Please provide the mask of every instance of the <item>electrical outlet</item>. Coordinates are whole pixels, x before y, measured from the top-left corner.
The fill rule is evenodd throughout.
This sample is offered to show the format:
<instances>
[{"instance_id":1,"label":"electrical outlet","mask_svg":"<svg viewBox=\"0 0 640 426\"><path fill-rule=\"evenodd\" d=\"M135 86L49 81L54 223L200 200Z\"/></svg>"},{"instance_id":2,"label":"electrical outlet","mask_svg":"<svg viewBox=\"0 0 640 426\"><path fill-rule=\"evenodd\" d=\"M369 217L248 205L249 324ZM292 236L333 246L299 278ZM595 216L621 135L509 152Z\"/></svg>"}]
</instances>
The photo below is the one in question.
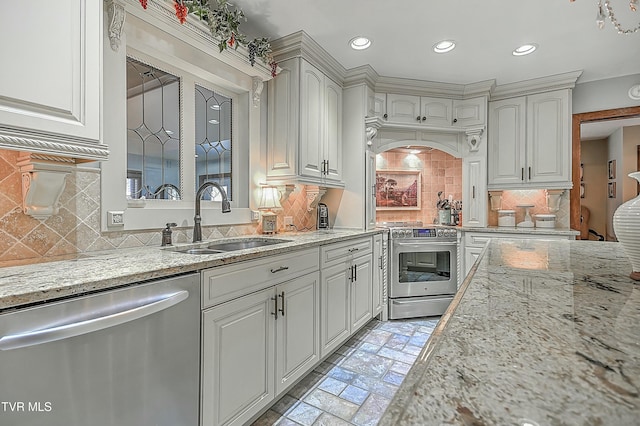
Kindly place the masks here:
<instances>
[{"instance_id":1,"label":"electrical outlet","mask_svg":"<svg viewBox=\"0 0 640 426\"><path fill-rule=\"evenodd\" d=\"M252 221L256 221L260 220L260 211L255 210L251 210L251 219Z\"/></svg>"},{"instance_id":2,"label":"electrical outlet","mask_svg":"<svg viewBox=\"0 0 640 426\"><path fill-rule=\"evenodd\" d=\"M122 211L108 211L108 226L124 226L124 212Z\"/></svg>"},{"instance_id":3,"label":"electrical outlet","mask_svg":"<svg viewBox=\"0 0 640 426\"><path fill-rule=\"evenodd\" d=\"M285 216L284 219L284 225L287 226L292 226L293 224L293 218L290 216Z\"/></svg>"}]
</instances>

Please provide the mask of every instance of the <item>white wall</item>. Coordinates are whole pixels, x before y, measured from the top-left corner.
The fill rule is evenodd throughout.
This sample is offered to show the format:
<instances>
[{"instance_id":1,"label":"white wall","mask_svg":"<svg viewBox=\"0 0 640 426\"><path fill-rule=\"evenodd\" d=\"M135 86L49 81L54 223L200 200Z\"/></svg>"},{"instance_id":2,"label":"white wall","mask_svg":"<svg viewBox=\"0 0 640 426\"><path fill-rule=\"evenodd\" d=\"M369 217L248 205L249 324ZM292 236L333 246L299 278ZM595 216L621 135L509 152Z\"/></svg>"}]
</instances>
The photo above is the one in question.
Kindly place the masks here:
<instances>
[{"instance_id":1,"label":"white wall","mask_svg":"<svg viewBox=\"0 0 640 426\"><path fill-rule=\"evenodd\" d=\"M626 76L610 79L600 80L581 84L577 84L573 90L572 101L572 110L573 114L580 113L636 106L640 106L640 101L635 101L628 97L628 92L630 87L636 84L640 84L640 74Z\"/></svg>"}]
</instances>

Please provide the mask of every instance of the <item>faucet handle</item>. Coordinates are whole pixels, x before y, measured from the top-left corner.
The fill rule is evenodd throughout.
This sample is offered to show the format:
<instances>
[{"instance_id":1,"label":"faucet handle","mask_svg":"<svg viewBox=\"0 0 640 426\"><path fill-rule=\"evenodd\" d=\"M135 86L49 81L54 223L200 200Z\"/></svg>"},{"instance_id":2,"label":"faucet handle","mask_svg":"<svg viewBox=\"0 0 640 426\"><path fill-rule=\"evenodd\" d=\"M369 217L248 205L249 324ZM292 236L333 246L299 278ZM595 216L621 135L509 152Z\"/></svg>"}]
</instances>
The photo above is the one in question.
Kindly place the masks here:
<instances>
[{"instance_id":1,"label":"faucet handle","mask_svg":"<svg viewBox=\"0 0 640 426\"><path fill-rule=\"evenodd\" d=\"M177 223L166 223L166 229L169 230L170 230L171 227L177 227Z\"/></svg>"}]
</instances>

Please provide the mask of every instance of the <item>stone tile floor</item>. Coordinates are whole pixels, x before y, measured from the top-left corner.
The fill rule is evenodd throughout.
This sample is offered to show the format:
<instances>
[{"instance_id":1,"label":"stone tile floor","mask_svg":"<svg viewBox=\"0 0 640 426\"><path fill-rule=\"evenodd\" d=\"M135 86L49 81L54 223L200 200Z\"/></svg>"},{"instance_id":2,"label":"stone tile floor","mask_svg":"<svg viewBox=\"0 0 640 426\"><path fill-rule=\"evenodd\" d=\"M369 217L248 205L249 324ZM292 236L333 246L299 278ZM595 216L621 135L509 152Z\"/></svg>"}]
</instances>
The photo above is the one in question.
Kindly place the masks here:
<instances>
[{"instance_id":1,"label":"stone tile floor","mask_svg":"<svg viewBox=\"0 0 640 426\"><path fill-rule=\"evenodd\" d=\"M256 426L277 425L283 426L296 425L376 425L379 421L398 388L430 336L440 317L431 317L419 319L384 321L373 320L369 323L293 388L257 420L252 424Z\"/></svg>"}]
</instances>

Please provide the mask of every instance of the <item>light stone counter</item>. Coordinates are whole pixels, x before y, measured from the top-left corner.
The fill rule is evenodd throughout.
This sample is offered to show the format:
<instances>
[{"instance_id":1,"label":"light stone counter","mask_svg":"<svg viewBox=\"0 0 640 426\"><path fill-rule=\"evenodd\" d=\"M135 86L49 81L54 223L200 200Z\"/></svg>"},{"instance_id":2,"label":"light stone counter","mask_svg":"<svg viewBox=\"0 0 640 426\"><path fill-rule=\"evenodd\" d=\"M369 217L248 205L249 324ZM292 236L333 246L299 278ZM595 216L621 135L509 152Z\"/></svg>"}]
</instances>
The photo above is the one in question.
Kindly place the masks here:
<instances>
[{"instance_id":1,"label":"light stone counter","mask_svg":"<svg viewBox=\"0 0 640 426\"><path fill-rule=\"evenodd\" d=\"M380 233L380 230L365 231L331 230L325 231L277 234L272 237L260 235L215 240L226 242L258 237L282 239L290 240L290 242L269 246L217 254L203 255L184 254L159 247L149 247L80 254L42 263L14 265L8 263L0 264L0 310L24 305L37 303L98 290L102 290L147 280L151 280L276 254L289 253L293 255L299 250ZM212 242L208 241L197 245L206 246Z\"/></svg>"},{"instance_id":2,"label":"light stone counter","mask_svg":"<svg viewBox=\"0 0 640 426\"><path fill-rule=\"evenodd\" d=\"M539 235L538 236L552 235L575 237L581 234L580 232L569 228L537 228L499 227L494 226L490 227L479 228L473 227L463 227L462 232L478 232L489 233L512 234Z\"/></svg>"},{"instance_id":3,"label":"light stone counter","mask_svg":"<svg viewBox=\"0 0 640 426\"><path fill-rule=\"evenodd\" d=\"M485 249L406 378L381 421L383 425L640 425L640 285L630 279L631 266L619 243L561 240L492 240Z\"/></svg>"}]
</instances>

